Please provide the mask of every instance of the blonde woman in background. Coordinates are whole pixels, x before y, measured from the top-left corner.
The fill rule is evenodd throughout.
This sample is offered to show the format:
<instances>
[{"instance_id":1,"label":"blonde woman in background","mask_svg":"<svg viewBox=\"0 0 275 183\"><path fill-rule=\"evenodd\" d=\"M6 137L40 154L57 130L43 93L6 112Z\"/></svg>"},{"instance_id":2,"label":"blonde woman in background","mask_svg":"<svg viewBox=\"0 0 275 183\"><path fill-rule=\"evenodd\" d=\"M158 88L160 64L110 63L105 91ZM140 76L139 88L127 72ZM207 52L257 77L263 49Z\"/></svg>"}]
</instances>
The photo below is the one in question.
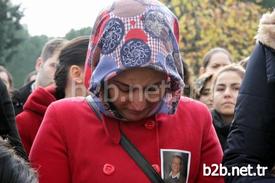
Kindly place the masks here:
<instances>
[{"instance_id":1,"label":"blonde woman in background","mask_svg":"<svg viewBox=\"0 0 275 183\"><path fill-rule=\"evenodd\" d=\"M216 73L213 79L212 87L213 105L212 115L215 128L221 144L223 149L224 149L226 145L226 141L229 131L229 129L234 117L234 111L241 83L244 77L245 71L241 66L234 64L224 67Z\"/></svg>"}]
</instances>

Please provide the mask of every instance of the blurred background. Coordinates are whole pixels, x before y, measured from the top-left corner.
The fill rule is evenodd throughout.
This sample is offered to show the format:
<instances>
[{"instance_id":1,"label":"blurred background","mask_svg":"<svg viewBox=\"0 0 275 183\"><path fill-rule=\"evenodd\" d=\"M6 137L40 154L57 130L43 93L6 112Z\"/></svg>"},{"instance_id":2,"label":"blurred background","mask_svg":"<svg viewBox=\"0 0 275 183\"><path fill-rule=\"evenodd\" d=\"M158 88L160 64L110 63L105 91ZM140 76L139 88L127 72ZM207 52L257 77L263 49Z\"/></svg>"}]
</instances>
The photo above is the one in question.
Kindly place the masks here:
<instances>
[{"instance_id":1,"label":"blurred background","mask_svg":"<svg viewBox=\"0 0 275 183\"><path fill-rule=\"evenodd\" d=\"M13 76L15 88L17 88L23 85L24 80L28 73L34 70L34 66L44 44L50 39L54 37L63 37L70 39L82 35L89 35L91 31L92 26L97 14L103 6L111 0L89 2L84 0L72 1L64 1L20 0L0 0L0 65L4 66L10 71ZM165 4L177 15L180 23L180 49L185 62L190 66L194 75L197 75L202 59L206 52L215 47L223 47L229 50L233 57L235 62L242 60L249 56L252 51L255 41L254 37L256 33L259 20L262 14L272 10L275 5L275 0L160 0Z\"/></svg>"}]
</instances>

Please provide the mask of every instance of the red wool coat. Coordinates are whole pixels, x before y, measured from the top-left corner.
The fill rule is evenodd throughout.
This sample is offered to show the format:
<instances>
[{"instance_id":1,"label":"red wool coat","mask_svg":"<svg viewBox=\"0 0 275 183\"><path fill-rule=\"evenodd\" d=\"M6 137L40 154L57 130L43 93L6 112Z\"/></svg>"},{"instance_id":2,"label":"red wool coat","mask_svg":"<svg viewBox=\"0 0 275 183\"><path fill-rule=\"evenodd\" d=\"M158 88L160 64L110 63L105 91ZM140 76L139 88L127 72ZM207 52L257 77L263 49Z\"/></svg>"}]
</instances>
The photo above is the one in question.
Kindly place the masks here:
<instances>
[{"instance_id":1,"label":"red wool coat","mask_svg":"<svg viewBox=\"0 0 275 183\"><path fill-rule=\"evenodd\" d=\"M155 168L161 172L161 149L166 149L183 150L190 153L189 159L190 163L187 177L189 183L197 182L202 183L222 183L224 178L220 177L202 176L203 164L209 165L220 163L222 158L222 151L214 129L212 123L211 117L206 107L200 103L191 99L181 98L177 111L174 115L158 115L142 121L136 122L122 122L118 120L105 117L101 123L98 119L85 100L81 99L70 99L60 100L50 105L47 111L31 150L30 157L31 162L34 167L38 168L40 183L117 183L147 183L151 182L124 150L119 143L120 137L120 130L122 130L131 141L140 151L143 155Z\"/></svg>"},{"instance_id":2,"label":"red wool coat","mask_svg":"<svg viewBox=\"0 0 275 183\"><path fill-rule=\"evenodd\" d=\"M37 132L44 116L48 106L54 101L56 100L55 95L55 90L54 86L50 86L46 88L39 88L34 91L28 98L25 104L24 103L23 111L19 114L16 117L16 122L19 133L24 147L28 155L29 153L32 145Z\"/></svg>"}]
</instances>

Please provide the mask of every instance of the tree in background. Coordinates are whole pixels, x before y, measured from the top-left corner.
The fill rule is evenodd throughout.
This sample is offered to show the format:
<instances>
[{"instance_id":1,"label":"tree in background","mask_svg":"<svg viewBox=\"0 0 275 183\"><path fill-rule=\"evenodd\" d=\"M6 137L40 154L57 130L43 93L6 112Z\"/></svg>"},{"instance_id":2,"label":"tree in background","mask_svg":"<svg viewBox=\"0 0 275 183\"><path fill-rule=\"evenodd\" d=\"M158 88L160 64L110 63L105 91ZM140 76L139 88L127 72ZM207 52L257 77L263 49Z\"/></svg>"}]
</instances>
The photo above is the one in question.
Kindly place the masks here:
<instances>
[{"instance_id":1,"label":"tree in background","mask_svg":"<svg viewBox=\"0 0 275 183\"><path fill-rule=\"evenodd\" d=\"M91 33L91 27L86 27L78 30L72 29L65 35L65 36L66 39L70 40L79 36L83 36L88 35L88 37Z\"/></svg>"},{"instance_id":2,"label":"tree in background","mask_svg":"<svg viewBox=\"0 0 275 183\"><path fill-rule=\"evenodd\" d=\"M20 6L13 6L9 0L0 0L0 65L4 65L11 60L12 56L15 52L14 46L15 47L22 40L18 31L22 29L22 27L19 22L21 18L23 15L21 11L19 10Z\"/></svg>"},{"instance_id":3,"label":"tree in background","mask_svg":"<svg viewBox=\"0 0 275 183\"><path fill-rule=\"evenodd\" d=\"M6 65L7 69L10 71L13 76L14 80L14 84L16 88L17 88L21 87L23 83L25 78L31 71L35 70L35 64L37 59L40 55L42 49L44 45L50 38L45 35L35 36L30 36L27 29L25 28L18 32L19 37L20 37L23 41L14 48L16 51L10 61ZM90 35L91 29L90 27L86 27L88 28L84 28L77 30L73 29L68 32L65 36L66 39L70 40L74 38L79 36Z\"/></svg>"},{"instance_id":4,"label":"tree in background","mask_svg":"<svg viewBox=\"0 0 275 183\"><path fill-rule=\"evenodd\" d=\"M263 8L271 9L275 7L275 1L273 0L242 0L244 1L253 2L260 5L261 6L265 7Z\"/></svg>"},{"instance_id":5,"label":"tree in background","mask_svg":"<svg viewBox=\"0 0 275 183\"><path fill-rule=\"evenodd\" d=\"M32 71L35 70L35 66L37 58L40 56L42 48L49 38L48 37L44 35L38 36L30 36L27 30L26 31L25 29L21 31L21 35L24 40L19 44L16 47L16 52L11 59L11 61L7 64L7 68L11 73L13 75L15 88L16 87L17 88L21 87L24 81L26 76Z\"/></svg>"},{"instance_id":6,"label":"tree in background","mask_svg":"<svg viewBox=\"0 0 275 183\"><path fill-rule=\"evenodd\" d=\"M248 56L249 56L252 51L255 42L254 37L255 36L259 20L263 12L263 8L260 6L252 2L242 2L238 0L192 0L194 1L186 0L161 0L178 16L180 27L180 47L185 60L193 69L196 75L204 55L204 54L212 48L217 47L223 47L229 50L235 61L239 61Z\"/></svg>"}]
</instances>

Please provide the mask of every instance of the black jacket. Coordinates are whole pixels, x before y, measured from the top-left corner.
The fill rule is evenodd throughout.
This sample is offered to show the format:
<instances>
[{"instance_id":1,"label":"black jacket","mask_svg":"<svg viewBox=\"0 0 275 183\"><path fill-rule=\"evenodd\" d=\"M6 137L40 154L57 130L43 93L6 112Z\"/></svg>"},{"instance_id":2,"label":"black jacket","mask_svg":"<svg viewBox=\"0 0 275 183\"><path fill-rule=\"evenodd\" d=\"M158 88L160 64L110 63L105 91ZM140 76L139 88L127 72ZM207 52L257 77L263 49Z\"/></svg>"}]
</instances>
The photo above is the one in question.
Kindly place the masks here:
<instances>
[{"instance_id":1,"label":"black jacket","mask_svg":"<svg viewBox=\"0 0 275 183\"><path fill-rule=\"evenodd\" d=\"M9 143L15 150L18 155L27 160L27 156L23 147L16 127L14 111L13 106L6 87L0 78L0 135L3 139L7 139Z\"/></svg>"},{"instance_id":2,"label":"black jacket","mask_svg":"<svg viewBox=\"0 0 275 183\"><path fill-rule=\"evenodd\" d=\"M264 177L255 176L245 177L242 176L234 177L229 176L225 178L227 182L241 183L262 182L260 183L269 182L275 182L275 178L270 175L271 168L273 167L275 160L275 51L271 48L259 42L258 42L248 62L246 74L242 83L237 101L235 112L235 118L233 122L232 127L227 140L228 148L226 149L223 162L227 167L238 166L243 166L247 167L249 163L253 168L253 173L257 173L256 168L258 164L262 166L268 167Z\"/></svg>"},{"instance_id":3,"label":"black jacket","mask_svg":"<svg viewBox=\"0 0 275 183\"><path fill-rule=\"evenodd\" d=\"M31 93L32 90L31 87L34 82L33 80L32 82L30 82L25 85L19 89L13 92L12 95L12 102L14 107L15 115L15 116L23 111L23 106L25 103L28 97Z\"/></svg>"},{"instance_id":4,"label":"black jacket","mask_svg":"<svg viewBox=\"0 0 275 183\"><path fill-rule=\"evenodd\" d=\"M230 127L230 124L226 124L223 120L219 113L215 110L214 110L210 113L212 114L213 122L215 129L221 145L223 150L224 150L226 146L226 142Z\"/></svg>"}]
</instances>

